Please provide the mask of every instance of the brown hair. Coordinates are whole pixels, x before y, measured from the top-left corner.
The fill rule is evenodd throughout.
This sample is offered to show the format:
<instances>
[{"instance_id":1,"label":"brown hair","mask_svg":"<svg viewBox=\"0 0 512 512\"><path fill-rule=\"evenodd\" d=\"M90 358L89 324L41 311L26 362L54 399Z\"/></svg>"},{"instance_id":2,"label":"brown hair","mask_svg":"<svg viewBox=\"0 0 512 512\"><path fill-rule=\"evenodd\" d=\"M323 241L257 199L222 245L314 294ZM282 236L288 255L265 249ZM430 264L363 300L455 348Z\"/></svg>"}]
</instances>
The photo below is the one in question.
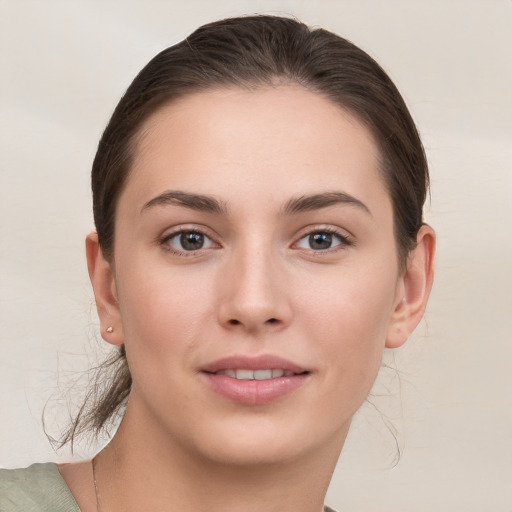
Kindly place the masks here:
<instances>
[{"instance_id":1,"label":"brown hair","mask_svg":"<svg viewBox=\"0 0 512 512\"><path fill-rule=\"evenodd\" d=\"M428 169L423 147L414 123L399 92L382 68L366 53L348 41L324 29L312 29L293 19L270 16L249 16L223 20L202 26L183 41L166 49L153 58L136 77L118 104L100 140L92 170L93 211L101 249L107 259L113 259L114 224L117 201L127 181L135 152L137 136L143 123L160 107L182 96L206 89L234 86L251 89L283 83L298 84L329 99L355 115L372 133L380 149L381 170L393 204L394 228L400 265L403 269L409 251L414 247L417 233L422 223L422 210L428 188ZM75 435L91 429L99 432L123 405L129 395L132 380L122 348L106 365L115 374L97 398L92 393L92 406L88 409L83 407L63 442L72 441Z\"/></svg>"}]
</instances>

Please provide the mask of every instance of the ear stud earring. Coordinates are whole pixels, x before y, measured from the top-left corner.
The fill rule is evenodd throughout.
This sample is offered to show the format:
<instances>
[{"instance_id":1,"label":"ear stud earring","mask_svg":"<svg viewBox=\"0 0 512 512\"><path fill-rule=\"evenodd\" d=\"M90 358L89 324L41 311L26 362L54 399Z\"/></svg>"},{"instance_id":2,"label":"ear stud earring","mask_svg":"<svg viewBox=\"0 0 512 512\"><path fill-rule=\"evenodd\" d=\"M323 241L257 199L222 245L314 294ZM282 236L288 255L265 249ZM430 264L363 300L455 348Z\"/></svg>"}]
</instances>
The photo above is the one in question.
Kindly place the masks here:
<instances>
[{"instance_id":1,"label":"ear stud earring","mask_svg":"<svg viewBox=\"0 0 512 512\"><path fill-rule=\"evenodd\" d=\"M108 333L112 333L113 331L114 330L112 326L108 326L106 329L107 334Z\"/></svg>"}]
</instances>

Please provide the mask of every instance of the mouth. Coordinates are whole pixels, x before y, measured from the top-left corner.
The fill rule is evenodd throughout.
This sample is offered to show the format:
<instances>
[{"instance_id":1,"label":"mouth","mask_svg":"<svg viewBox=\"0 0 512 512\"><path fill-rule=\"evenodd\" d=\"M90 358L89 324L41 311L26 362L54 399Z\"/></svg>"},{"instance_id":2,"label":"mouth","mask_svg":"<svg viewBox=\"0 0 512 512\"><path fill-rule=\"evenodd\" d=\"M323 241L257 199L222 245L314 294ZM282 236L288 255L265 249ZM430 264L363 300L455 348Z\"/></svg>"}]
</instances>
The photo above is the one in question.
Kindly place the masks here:
<instances>
[{"instance_id":1,"label":"mouth","mask_svg":"<svg viewBox=\"0 0 512 512\"><path fill-rule=\"evenodd\" d=\"M213 373L216 375L224 375L239 380L263 380L274 379L282 377L289 377L297 374L291 371L279 368L280 369L260 369L256 370L246 369L226 369Z\"/></svg>"},{"instance_id":2,"label":"mouth","mask_svg":"<svg viewBox=\"0 0 512 512\"><path fill-rule=\"evenodd\" d=\"M210 388L218 394L232 402L247 405L263 405L284 397L299 388L307 381L311 371L304 368L290 361L274 356L269 355L256 357L234 356L218 360L201 368L201 373L205 378Z\"/></svg>"}]
</instances>

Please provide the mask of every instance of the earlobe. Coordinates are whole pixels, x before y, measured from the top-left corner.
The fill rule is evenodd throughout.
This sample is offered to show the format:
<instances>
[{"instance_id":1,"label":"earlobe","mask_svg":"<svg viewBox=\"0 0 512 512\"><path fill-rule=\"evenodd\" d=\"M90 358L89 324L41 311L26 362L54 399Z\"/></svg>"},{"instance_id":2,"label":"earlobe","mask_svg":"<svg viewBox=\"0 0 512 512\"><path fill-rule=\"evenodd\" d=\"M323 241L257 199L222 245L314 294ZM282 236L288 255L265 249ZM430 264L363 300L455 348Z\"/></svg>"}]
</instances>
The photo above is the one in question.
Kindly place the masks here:
<instances>
[{"instance_id":1,"label":"earlobe","mask_svg":"<svg viewBox=\"0 0 512 512\"><path fill-rule=\"evenodd\" d=\"M403 345L420 321L424 313L430 293L433 281L435 246L435 232L431 227L425 224L418 231L416 247L409 255L405 272L401 279L397 301L389 326L386 342L386 348L396 348Z\"/></svg>"},{"instance_id":2,"label":"earlobe","mask_svg":"<svg viewBox=\"0 0 512 512\"><path fill-rule=\"evenodd\" d=\"M98 236L96 232L92 232L86 238L86 252L88 269L89 275L94 292L97 310L100 321L100 328L101 334L104 340L114 345L121 345L124 341L119 307L117 299L117 293L114 273L110 264L103 256L98 240Z\"/></svg>"}]
</instances>

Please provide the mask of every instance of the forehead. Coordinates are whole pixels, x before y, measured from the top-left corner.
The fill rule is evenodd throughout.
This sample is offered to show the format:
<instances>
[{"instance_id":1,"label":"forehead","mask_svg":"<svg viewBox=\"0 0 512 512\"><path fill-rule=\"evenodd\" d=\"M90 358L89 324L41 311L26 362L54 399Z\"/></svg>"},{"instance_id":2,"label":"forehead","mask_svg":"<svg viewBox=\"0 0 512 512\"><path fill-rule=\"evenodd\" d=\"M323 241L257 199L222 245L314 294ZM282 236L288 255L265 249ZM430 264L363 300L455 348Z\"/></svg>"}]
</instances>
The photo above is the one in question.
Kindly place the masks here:
<instances>
[{"instance_id":1,"label":"forehead","mask_svg":"<svg viewBox=\"0 0 512 512\"><path fill-rule=\"evenodd\" d=\"M363 195L375 188L383 188L377 147L369 130L349 112L322 96L297 85L251 90L232 88L193 93L162 107L148 119L140 131L128 186L137 191L141 202L165 189L191 189L199 193L226 195L244 192L270 194L308 194L316 188L323 191L341 186L349 193Z\"/></svg>"}]
</instances>

